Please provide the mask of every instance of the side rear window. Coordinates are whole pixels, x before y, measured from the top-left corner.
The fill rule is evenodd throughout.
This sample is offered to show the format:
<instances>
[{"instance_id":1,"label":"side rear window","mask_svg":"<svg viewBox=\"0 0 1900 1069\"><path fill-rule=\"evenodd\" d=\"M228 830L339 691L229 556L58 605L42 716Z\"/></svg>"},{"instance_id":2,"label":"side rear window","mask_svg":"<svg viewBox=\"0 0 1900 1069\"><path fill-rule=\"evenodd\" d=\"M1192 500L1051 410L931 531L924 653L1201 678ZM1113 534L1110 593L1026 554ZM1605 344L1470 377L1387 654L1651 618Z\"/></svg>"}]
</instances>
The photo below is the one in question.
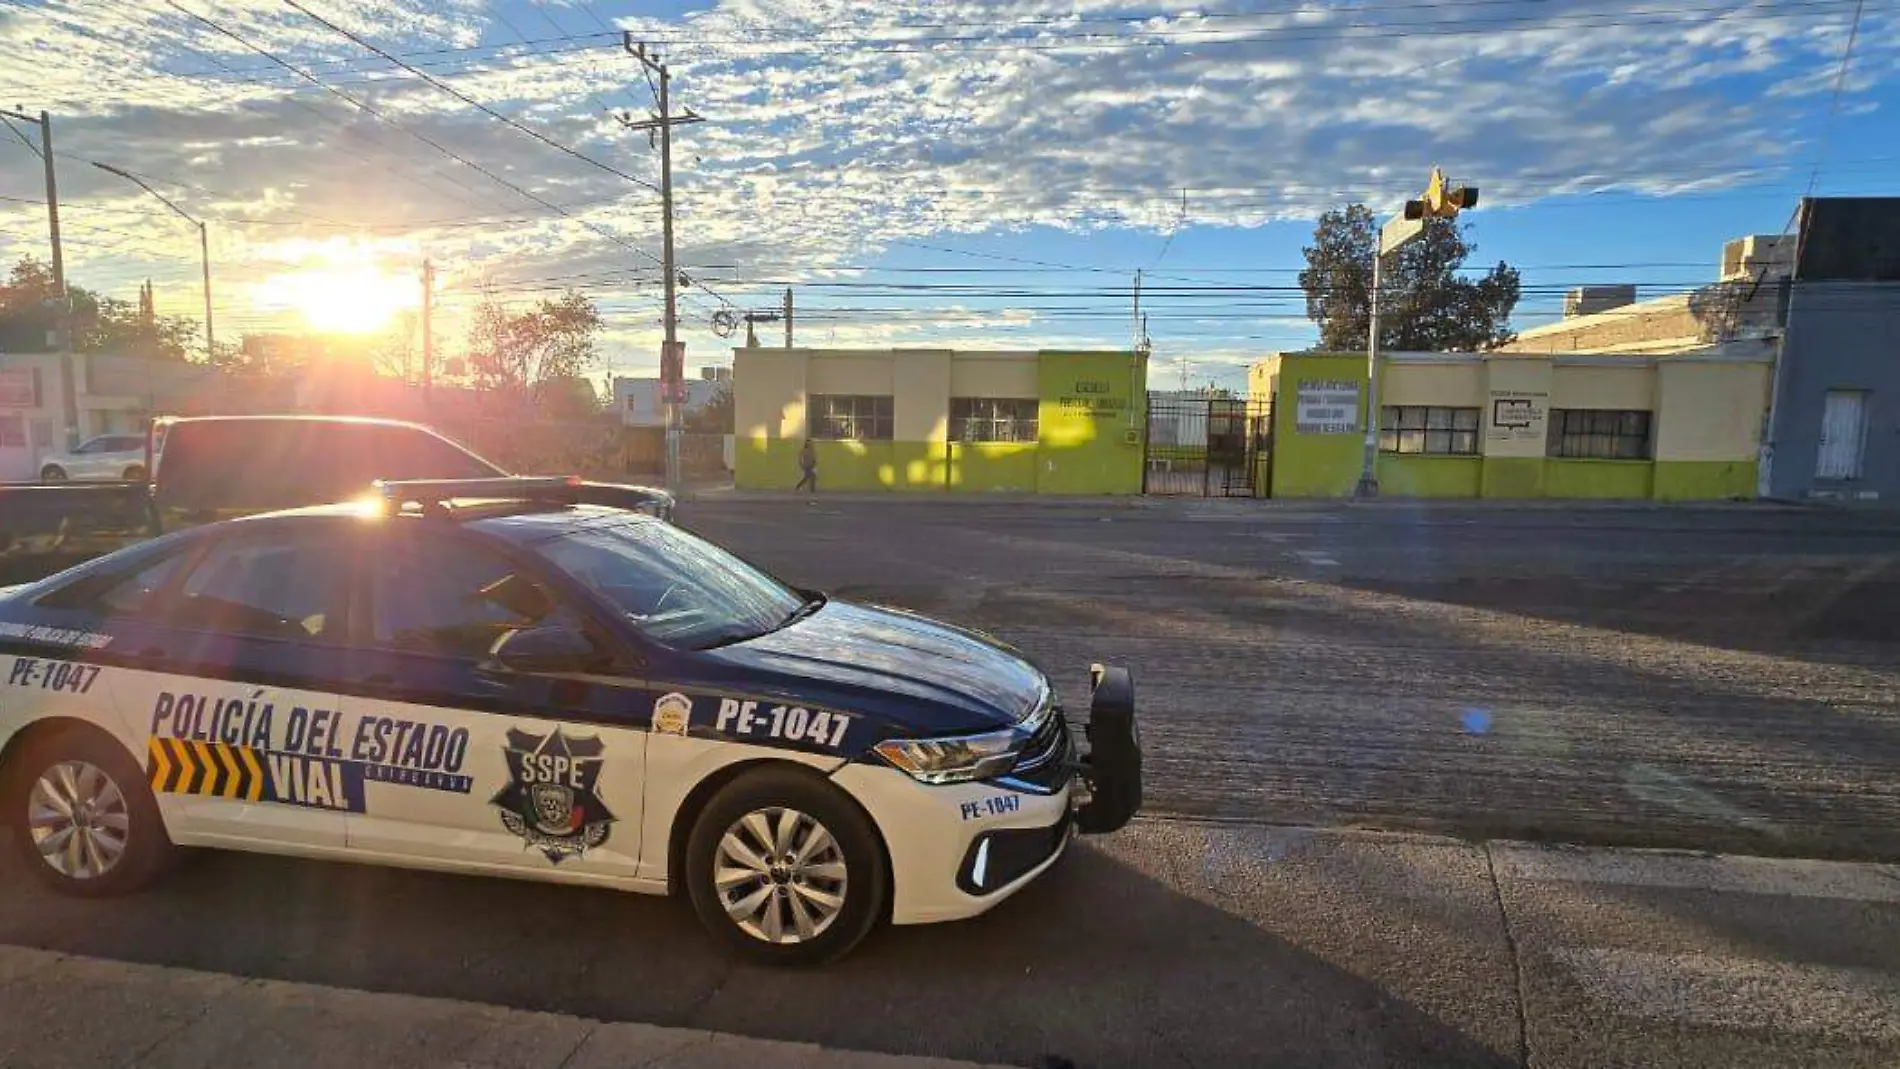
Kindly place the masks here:
<instances>
[{"instance_id":1,"label":"side rear window","mask_svg":"<svg viewBox=\"0 0 1900 1069\"><path fill-rule=\"evenodd\" d=\"M141 616L151 611L169 582L181 572L183 564L193 554L188 546L128 571L88 576L42 596L37 603L50 608L91 611L103 619Z\"/></svg>"},{"instance_id":2,"label":"side rear window","mask_svg":"<svg viewBox=\"0 0 1900 1069\"><path fill-rule=\"evenodd\" d=\"M447 440L421 429L405 427L379 428L373 439L376 456L376 478L390 480L482 478L501 474L498 470Z\"/></svg>"},{"instance_id":3,"label":"side rear window","mask_svg":"<svg viewBox=\"0 0 1900 1069\"><path fill-rule=\"evenodd\" d=\"M212 631L284 639L321 638L341 631L341 621L336 616L338 600L347 588L347 556L338 542L277 537L229 537L211 548L186 577L171 608L179 623Z\"/></svg>"}]
</instances>

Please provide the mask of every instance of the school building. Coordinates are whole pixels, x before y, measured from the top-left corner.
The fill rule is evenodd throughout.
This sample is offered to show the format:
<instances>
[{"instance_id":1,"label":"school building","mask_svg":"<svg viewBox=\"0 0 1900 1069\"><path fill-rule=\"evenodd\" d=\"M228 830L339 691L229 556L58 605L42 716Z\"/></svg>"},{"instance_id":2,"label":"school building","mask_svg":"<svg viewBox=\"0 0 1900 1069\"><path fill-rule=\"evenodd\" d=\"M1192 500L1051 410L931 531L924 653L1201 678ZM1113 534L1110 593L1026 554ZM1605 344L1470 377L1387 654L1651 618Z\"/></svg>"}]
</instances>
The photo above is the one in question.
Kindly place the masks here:
<instances>
[{"instance_id":1,"label":"school building","mask_svg":"<svg viewBox=\"0 0 1900 1069\"><path fill-rule=\"evenodd\" d=\"M937 349L823 349L754 347L735 349L732 377L735 409L734 480L739 489L791 489L801 477L797 456L806 440L813 444L820 489L928 492L1015 492L1057 494L1131 494L1141 492L1147 368L1146 356L1128 351L957 351Z\"/></svg>"},{"instance_id":2,"label":"school building","mask_svg":"<svg viewBox=\"0 0 1900 1069\"><path fill-rule=\"evenodd\" d=\"M1378 396L1376 473L1381 496L1475 498L1741 499L1755 497L1760 436L1771 387L1773 349L1763 342L1742 342L1685 355L1465 353L1382 353ZM1365 354L1285 353L1257 362L1249 370L1250 403L1270 414L1271 495L1278 497L1345 497L1353 494L1363 468L1368 377Z\"/></svg>"}]
</instances>

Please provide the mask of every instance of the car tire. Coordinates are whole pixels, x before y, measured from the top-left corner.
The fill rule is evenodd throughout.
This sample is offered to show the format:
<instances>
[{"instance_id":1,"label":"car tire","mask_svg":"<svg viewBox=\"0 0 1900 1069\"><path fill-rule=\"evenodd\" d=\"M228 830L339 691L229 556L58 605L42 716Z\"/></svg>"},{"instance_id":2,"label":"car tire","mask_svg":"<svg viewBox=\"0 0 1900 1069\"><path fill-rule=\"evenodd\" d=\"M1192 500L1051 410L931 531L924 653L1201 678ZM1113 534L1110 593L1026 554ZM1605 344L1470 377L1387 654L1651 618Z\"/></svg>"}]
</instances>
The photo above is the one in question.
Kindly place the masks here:
<instances>
[{"instance_id":1,"label":"car tire","mask_svg":"<svg viewBox=\"0 0 1900 1069\"><path fill-rule=\"evenodd\" d=\"M130 465L123 471L123 481L130 482L143 482L146 478L146 470L143 465Z\"/></svg>"},{"instance_id":2,"label":"car tire","mask_svg":"<svg viewBox=\"0 0 1900 1069\"><path fill-rule=\"evenodd\" d=\"M43 482L64 482L69 480L68 473L58 465L47 465L41 470L40 477Z\"/></svg>"},{"instance_id":3,"label":"car tire","mask_svg":"<svg viewBox=\"0 0 1900 1069\"><path fill-rule=\"evenodd\" d=\"M869 817L846 794L817 774L796 767L775 767L746 772L719 790L708 802L693 825L685 853L683 881L697 915L714 936L739 954L765 964L785 966L815 965L839 960L859 944L888 914L891 881L879 836ZM749 851L757 865L734 861Z\"/></svg>"},{"instance_id":4,"label":"car tire","mask_svg":"<svg viewBox=\"0 0 1900 1069\"><path fill-rule=\"evenodd\" d=\"M4 772L6 819L24 864L49 888L69 896L89 898L125 894L144 888L164 873L176 854L142 769L118 742L96 731L75 729L30 739ZM66 849L45 846L63 832ZM72 815L76 809L85 824L76 828Z\"/></svg>"}]
</instances>

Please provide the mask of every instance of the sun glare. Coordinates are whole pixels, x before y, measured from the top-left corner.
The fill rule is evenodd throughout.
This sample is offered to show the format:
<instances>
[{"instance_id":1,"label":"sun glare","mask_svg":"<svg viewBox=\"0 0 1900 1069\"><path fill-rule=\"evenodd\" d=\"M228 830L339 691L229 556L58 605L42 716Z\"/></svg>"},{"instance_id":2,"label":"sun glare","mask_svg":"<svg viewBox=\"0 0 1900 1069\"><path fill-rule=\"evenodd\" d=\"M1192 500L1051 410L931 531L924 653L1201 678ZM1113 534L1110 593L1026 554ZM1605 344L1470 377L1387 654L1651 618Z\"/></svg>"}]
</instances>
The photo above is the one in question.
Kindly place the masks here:
<instances>
[{"instance_id":1,"label":"sun glare","mask_svg":"<svg viewBox=\"0 0 1900 1069\"><path fill-rule=\"evenodd\" d=\"M420 304L416 285L370 265L338 265L318 268L303 268L275 275L260 286L259 302L298 313L311 330L327 333L369 334L385 327L399 310Z\"/></svg>"}]
</instances>

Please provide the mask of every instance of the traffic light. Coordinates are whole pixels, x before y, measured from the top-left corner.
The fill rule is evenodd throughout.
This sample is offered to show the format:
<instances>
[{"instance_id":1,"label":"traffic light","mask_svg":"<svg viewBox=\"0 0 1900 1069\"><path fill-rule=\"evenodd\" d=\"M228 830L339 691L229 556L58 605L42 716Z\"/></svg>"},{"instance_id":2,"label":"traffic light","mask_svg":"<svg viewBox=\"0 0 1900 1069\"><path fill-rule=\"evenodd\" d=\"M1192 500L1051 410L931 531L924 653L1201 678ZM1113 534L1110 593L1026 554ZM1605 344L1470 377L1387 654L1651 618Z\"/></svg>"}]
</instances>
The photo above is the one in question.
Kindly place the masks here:
<instances>
[{"instance_id":1,"label":"traffic light","mask_svg":"<svg viewBox=\"0 0 1900 1069\"><path fill-rule=\"evenodd\" d=\"M1477 207L1480 191L1474 186L1452 187L1440 169L1434 168L1429 184L1421 200L1406 202L1406 218L1454 218L1460 211Z\"/></svg>"}]
</instances>

